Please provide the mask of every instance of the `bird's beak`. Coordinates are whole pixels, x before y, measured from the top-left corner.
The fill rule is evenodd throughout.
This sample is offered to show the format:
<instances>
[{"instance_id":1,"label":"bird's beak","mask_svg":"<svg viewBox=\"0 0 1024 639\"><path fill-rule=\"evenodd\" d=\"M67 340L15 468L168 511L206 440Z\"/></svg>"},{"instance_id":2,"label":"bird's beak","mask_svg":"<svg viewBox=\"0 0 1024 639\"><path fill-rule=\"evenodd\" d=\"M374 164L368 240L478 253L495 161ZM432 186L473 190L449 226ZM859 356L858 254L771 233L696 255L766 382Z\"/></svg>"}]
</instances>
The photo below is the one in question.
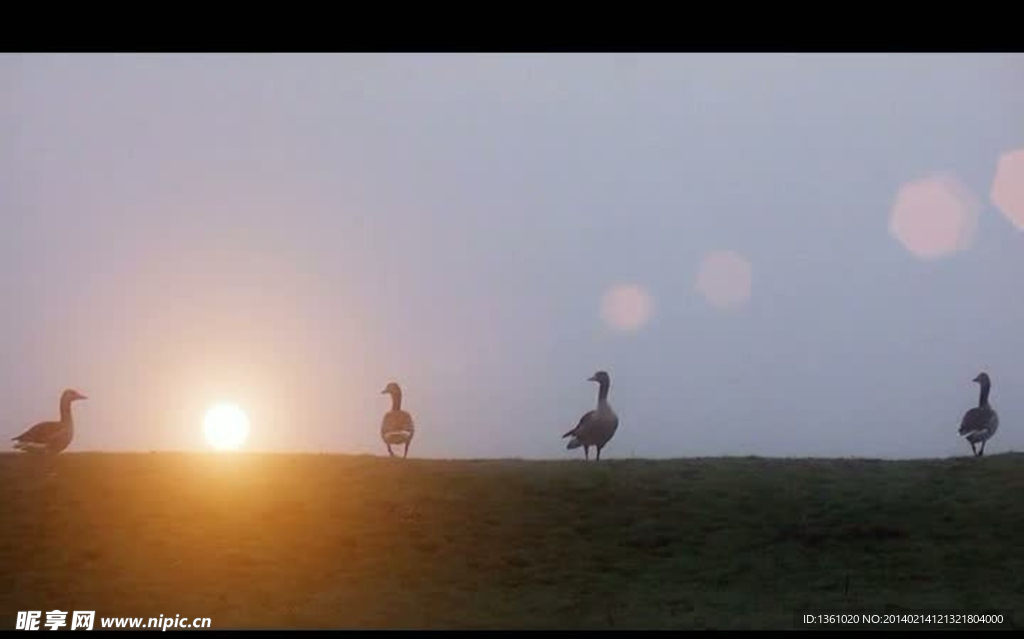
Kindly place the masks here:
<instances>
[{"instance_id":1,"label":"bird's beak","mask_svg":"<svg viewBox=\"0 0 1024 639\"><path fill-rule=\"evenodd\" d=\"M380 394L387 394L389 390L385 389L383 390L382 390Z\"/></svg>"},{"instance_id":2,"label":"bird's beak","mask_svg":"<svg viewBox=\"0 0 1024 639\"><path fill-rule=\"evenodd\" d=\"M586 380L588 381L597 381L596 377L597 376L593 375Z\"/></svg>"},{"instance_id":3,"label":"bird's beak","mask_svg":"<svg viewBox=\"0 0 1024 639\"><path fill-rule=\"evenodd\" d=\"M980 374L979 376L976 376L972 381L976 383L980 382L981 380Z\"/></svg>"},{"instance_id":4,"label":"bird's beak","mask_svg":"<svg viewBox=\"0 0 1024 639\"><path fill-rule=\"evenodd\" d=\"M79 399L88 399L88 396L87 396L83 394L79 393Z\"/></svg>"}]
</instances>

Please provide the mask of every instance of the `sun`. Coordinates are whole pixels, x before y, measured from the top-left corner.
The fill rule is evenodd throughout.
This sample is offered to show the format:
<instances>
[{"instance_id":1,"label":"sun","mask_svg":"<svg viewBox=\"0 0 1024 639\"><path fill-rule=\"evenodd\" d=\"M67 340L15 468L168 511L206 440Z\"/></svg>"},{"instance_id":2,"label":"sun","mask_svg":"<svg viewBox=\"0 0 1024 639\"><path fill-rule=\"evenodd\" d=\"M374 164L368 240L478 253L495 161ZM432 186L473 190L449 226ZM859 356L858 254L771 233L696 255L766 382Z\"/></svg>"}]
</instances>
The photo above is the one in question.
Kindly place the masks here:
<instances>
[{"instance_id":1,"label":"sun","mask_svg":"<svg viewBox=\"0 0 1024 639\"><path fill-rule=\"evenodd\" d=\"M244 411L236 405L228 403L222 403L211 407L207 411L204 418L204 432L207 440L212 447L218 450L237 450L243 445L249 435L249 420Z\"/></svg>"}]
</instances>

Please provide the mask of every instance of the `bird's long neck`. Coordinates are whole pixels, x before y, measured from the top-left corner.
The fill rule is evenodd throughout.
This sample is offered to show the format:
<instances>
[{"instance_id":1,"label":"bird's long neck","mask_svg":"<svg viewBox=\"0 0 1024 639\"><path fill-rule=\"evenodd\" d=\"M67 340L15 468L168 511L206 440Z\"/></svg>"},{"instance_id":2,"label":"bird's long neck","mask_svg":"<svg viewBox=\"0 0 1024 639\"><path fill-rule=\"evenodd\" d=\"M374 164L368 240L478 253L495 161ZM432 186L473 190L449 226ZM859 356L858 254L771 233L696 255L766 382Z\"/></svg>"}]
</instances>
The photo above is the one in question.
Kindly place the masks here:
<instances>
[{"instance_id":1,"label":"bird's long neck","mask_svg":"<svg viewBox=\"0 0 1024 639\"><path fill-rule=\"evenodd\" d=\"M392 405L392 410L397 411L401 409L402 400L402 396L400 391L391 391Z\"/></svg>"},{"instance_id":2,"label":"bird's long neck","mask_svg":"<svg viewBox=\"0 0 1024 639\"><path fill-rule=\"evenodd\" d=\"M988 405L988 401L990 389L990 384L986 383L982 383L980 389L979 403L979 407L984 407Z\"/></svg>"},{"instance_id":3,"label":"bird's long neck","mask_svg":"<svg viewBox=\"0 0 1024 639\"><path fill-rule=\"evenodd\" d=\"M60 405L60 422L66 425L70 425L73 423L71 407L71 400L62 398Z\"/></svg>"},{"instance_id":4,"label":"bird's long neck","mask_svg":"<svg viewBox=\"0 0 1024 639\"><path fill-rule=\"evenodd\" d=\"M605 381L601 381L599 386L598 401L599 405L607 404L607 399L610 387L610 383Z\"/></svg>"}]
</instances>

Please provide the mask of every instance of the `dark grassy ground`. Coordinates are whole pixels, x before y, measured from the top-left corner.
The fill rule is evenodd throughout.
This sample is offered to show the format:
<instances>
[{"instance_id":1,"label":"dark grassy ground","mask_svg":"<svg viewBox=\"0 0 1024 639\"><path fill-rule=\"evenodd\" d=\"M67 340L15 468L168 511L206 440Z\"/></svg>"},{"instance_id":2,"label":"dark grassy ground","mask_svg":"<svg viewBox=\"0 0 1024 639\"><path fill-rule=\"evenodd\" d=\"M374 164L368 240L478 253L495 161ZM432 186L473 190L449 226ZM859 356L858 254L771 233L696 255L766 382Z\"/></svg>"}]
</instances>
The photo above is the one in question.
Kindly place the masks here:
<instances>
[{"instance_id":1,"label":"dark grassy ground","mask_svg":"<svg viewBox=\"0 0 1024 639\"><path fill-rule=\"evenodd\" d=\"M97 610L97 616L209 616L213 627L530 628L791 628L797 609L1017 609L1018 623L1024 620L1024 454L911 462L739 459L573 462L391 460L384 458L305 455L66 454L49 462L36 456L0 455L0 626L13 628L17 610Z\"/></svg>"}]
</instances>

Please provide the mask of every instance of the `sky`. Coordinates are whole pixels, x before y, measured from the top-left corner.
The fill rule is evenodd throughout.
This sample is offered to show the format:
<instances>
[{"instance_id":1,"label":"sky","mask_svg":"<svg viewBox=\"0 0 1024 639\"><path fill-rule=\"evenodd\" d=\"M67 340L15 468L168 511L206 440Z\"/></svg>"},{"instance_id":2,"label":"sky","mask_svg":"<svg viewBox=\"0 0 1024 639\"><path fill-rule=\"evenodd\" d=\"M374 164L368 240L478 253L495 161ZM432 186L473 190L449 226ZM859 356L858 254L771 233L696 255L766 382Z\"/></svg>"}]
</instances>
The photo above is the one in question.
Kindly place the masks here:
<instances>
[{"instance_id":1,"label":"sky","mask_svg":"<svg viewBox=\"0 0 1024 639\"><path fill-rule=\"evenodd\" d=\"M0 423L11 438L36 421L56 418L59 393L71 386L90 398L75 404L76 450L203 450L202 413L216 401L236 402L252 420L246 450L386 454L378 429L390 400L379 391L395 380L418 427L410 457L577 458L561 438L596 401L595 370L608 370L620 427L603 458L733 455L916 458L970 454L956 433L962 413L978 402L975 374L988 371L1001 425L985 454L1024 448L1024 338L1024 56L1015 54L407 54L0 54L0 297Z\"/></svg>"}]
</instances>

